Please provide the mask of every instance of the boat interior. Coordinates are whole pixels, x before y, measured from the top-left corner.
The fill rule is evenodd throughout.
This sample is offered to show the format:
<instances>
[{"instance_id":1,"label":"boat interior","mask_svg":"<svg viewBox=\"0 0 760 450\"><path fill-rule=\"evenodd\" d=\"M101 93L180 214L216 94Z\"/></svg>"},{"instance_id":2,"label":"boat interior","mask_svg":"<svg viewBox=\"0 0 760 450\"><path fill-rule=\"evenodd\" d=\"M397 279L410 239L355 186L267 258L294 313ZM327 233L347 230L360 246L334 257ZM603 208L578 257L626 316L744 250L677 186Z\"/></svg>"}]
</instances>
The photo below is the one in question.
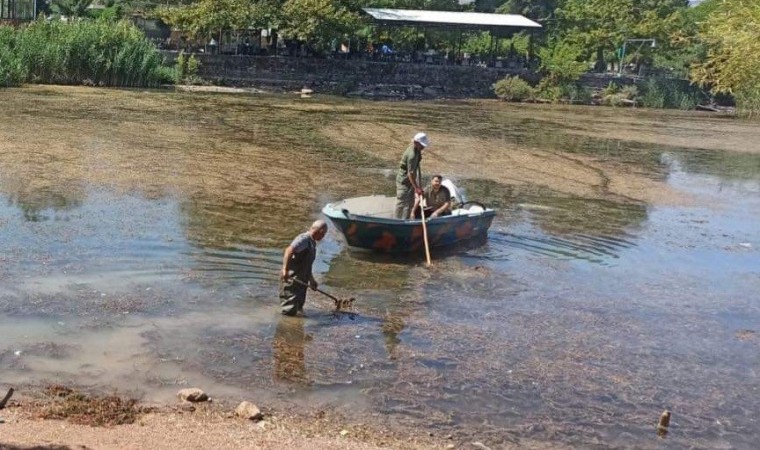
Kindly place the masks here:
<instances>
[{"instance_id":1,"label":"boat interior","mask_svg":"<svg viewBox=\"0 0 760 450\"><path fill-rule=\"evenodd\" d=\"M349 214L382 218L391 219L395 218L396 197L374 195L370 196L352 198L333 203L328 206L337 211L342 211L347 210ZM480 213L486 211L486 208L476 202L469 202L452 210L452 215L470 215Z\"/></svg>"}]
</instances>

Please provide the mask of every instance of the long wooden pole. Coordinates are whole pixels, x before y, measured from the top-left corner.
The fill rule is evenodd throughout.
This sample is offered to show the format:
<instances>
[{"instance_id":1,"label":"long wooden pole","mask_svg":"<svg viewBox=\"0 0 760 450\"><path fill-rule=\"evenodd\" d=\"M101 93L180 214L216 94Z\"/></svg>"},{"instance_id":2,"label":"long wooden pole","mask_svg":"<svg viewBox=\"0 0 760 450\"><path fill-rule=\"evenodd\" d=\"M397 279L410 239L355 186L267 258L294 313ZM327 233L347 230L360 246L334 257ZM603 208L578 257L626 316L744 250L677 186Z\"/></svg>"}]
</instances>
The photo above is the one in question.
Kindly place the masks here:
<instances>
[{"instance_id":1,"label":"long wooden pole","mask_svg":"<svg viewBox=\"0 0 760 450\"><path fill-rule=\"evenodd\" d=\"M420 202L420 207L422 222L423 231L423 235L427 265L430 266L432 265L429 247L427 229L426 225L425 210L426 204L425 200L423 196Z\"/></svg>"}]
</instances>

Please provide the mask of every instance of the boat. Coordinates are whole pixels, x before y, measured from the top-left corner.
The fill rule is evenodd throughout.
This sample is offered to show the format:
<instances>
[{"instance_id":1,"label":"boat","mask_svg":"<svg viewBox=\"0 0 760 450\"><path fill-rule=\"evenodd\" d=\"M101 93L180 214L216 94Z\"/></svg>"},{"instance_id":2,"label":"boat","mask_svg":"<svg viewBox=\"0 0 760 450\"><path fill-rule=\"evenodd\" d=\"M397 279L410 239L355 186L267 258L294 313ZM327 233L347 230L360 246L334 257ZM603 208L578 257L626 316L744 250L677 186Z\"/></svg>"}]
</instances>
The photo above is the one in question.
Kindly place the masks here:
<instances>
[{"instance_id":1,"label":"boat","mask_svg":"<svg viewBox=\"0 0 760 450\"><path fill-rule=\"evenodd\" d=\"M322 213L340 230L349 246L386 253L406 253L423 251L424 245L422 221L418 219L403 220L394 218L396 197L372 195L361 197L351 198L328 204L322 209ZM451 211L450 215L430 218L426 221L429 245L431 249L446 247L480 238L485 238L495 216L495 211L477 202L464 202Z\"/></svg>"}]
</instances>

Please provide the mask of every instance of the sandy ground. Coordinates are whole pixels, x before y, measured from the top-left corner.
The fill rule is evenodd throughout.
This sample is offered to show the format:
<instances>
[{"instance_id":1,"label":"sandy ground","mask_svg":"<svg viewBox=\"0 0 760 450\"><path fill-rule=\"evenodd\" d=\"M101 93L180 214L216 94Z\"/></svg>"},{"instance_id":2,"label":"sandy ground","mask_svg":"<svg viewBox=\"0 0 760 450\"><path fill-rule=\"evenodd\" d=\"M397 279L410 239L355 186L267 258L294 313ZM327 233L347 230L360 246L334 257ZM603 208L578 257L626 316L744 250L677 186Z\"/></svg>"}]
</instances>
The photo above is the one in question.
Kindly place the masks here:
<instances>
[{"instance_id":1,"label":"sandy ground","mask_svg":"<svg viewBox=\"0 0 760 450\"><path fill-rule=\"evenodd\" d=\"M45 420L34 418L38 409L34 406L16 406L0 411L5 423L0 423L0 449L26 449L33 448L56 449L149 449L155 450L174 449L319 449L334 450L355 449L366 450L395 448L402 449L453 448L467 448L451 442L435 441L427 435L422 439L391 437L379 431L343 426L329 418L309 418L271 415L259 422L244 420L233 416L231 407L218 404L197 405L196 411L192 412L163 407L159 411L142 415L136 423L109 427L94 427L75 424L59 420Z\"/></svg>"}]
</instances>

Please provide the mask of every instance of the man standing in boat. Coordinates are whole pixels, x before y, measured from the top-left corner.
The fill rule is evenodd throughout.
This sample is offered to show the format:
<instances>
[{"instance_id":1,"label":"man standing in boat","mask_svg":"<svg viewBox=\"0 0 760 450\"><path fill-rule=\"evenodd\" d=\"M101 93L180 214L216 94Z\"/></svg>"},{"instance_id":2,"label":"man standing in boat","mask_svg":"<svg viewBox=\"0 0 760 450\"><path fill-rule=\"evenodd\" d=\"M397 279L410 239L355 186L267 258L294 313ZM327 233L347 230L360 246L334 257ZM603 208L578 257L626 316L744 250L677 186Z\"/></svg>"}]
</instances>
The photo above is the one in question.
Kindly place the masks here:
<instances>
[{"instance_id":1,"label":"man standing in boat","mask_svg":"<svg viewBox=\"0 0 760 450\"><path fill-rule=\"evenodd\" d=\"M282 314L291 316L303 311L306 297L307 286L316 291L318 284L312 275L312 266L315 259L317 242L324 238L328 228L326 222L318 220L313 223L308 231L298 235L284 251L283 260L280 277L281 281L280 297Z\"/></svg>"},{"instance_id":2,"label":"man standing in boat","mask_svg":"<svg viewBox=\"0 0 760 450\"><path fill-rule=\"evenodd\" d=\"M409 219L412 212L415 200L415 196L422 196L424 192L421 186L421 175L420 164L423 150L429 146L429 139L425 133L420 132L415 135L410 146L405 151L402 156L396 179L396 195L397 201L395 213L395 217L399 219Z\"/></svg>"},{"instance_id":3,"label":"man standing in boat","mask_svg":"<svg viewBox=\"0 0 760 450\"><path fill-rule=\"evenodd\" d=\"M442 185L442 175L434 175L429 186L425 188L424 193L422 197L417 197L414 204L414 218L420 218L419 206L424 198L424 205L425 217L434 218L451 214L451 195L449 189Z\"/></svg>"}]
</instances>

